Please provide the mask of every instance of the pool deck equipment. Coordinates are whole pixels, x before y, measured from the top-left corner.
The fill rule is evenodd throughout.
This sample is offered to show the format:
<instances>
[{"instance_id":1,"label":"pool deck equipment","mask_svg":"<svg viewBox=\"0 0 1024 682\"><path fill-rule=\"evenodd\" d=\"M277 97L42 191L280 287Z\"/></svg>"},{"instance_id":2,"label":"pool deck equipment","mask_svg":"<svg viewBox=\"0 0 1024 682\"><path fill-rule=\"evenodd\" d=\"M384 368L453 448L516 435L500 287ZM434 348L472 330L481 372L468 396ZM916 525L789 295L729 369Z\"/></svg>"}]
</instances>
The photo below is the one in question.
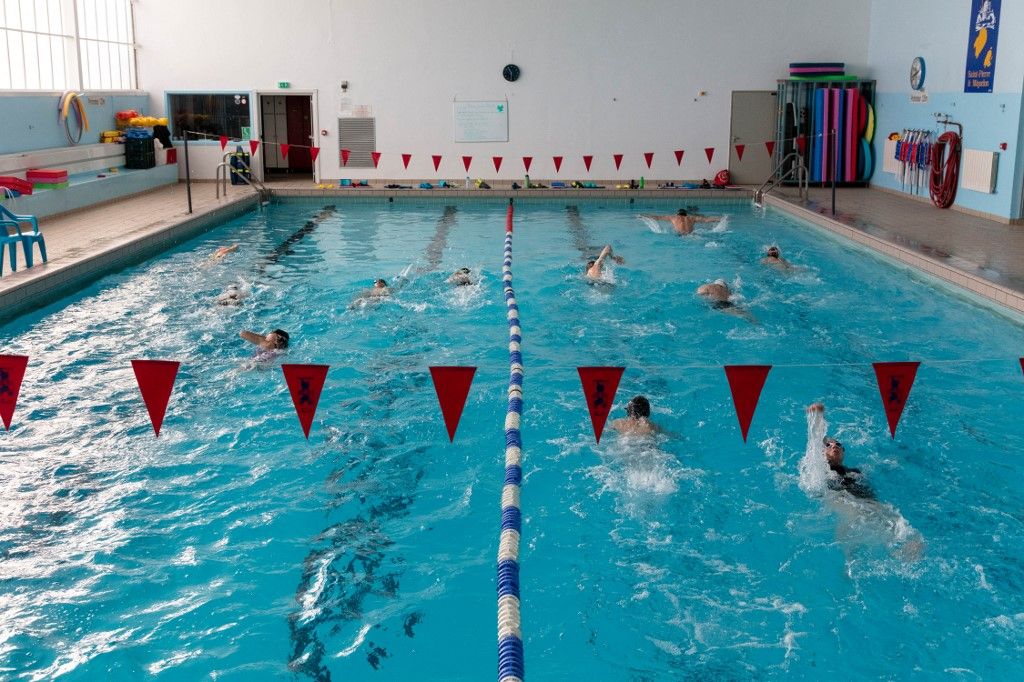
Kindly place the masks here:
<instances>
[{"instance_id":1,"label":"pool deck equipment","mask_svg":"<svg viewBox=\"0 0 1024 682\"><path fill-rule=\"evenodd\" d=\"M502 522L497 564L498 624L498 682L519 682L524 679L524 662L520 615L519 556L521 525L520 492L522 477L522 458L520 425L523 403L522 397L523 369L521 350L521 331L518 308L513 287L512 260L513 204L511 198L507 209L503 269L503 288L506 302L509 333L510 376L508 391L508 406L505 424L505 475L502 496Z\"/></svg>"}]
</instances>

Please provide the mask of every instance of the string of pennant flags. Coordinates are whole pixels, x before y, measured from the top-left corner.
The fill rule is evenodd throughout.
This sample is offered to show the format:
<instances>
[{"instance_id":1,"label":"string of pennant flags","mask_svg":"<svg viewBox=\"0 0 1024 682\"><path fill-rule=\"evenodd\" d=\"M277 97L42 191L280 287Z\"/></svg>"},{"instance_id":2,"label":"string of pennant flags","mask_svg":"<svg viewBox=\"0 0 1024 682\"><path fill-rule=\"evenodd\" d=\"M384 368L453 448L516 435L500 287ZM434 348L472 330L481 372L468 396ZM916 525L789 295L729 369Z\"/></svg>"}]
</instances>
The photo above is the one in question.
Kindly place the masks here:
<instances>
[{"instance_id":1,"label":"string of pennant flags","mask_svg":"<svg viewBox=\"0 0 1024 682\"><path fill-rule=\"evenodd\" d=\"M131 362L138 387L155 433L158 438L181 363L176 361L139 359ZM282 364L281 369L303 433L308 440L330 365L317 364ZM453 442L477 367L432 365L429 369L449 440ZM892 439L910 394L921 361L877 362L872 364ZM792 365L721 365L726 376L744 443L769 372L774 367L788 367ZM597 443L600 438L609 415L625 367L577 367ZM6 431L10 429L29 357L20 355L0 355L0 412ZM1023 357L1018 359L1024 373Z\"/></svg>"},{"instance_id":2,"label":"string of pennant flags","mask_svg":"<svg viewBox=\"0 0 1024 682\"><path fill-rule=\"evenodd\" d=\"M255 155L261 146L275 146L279 148L282 157L286 158L292 148L308 149L314 163L322 148L314 146L253 140L236 140L227 136L188 131L190 135L213 139L218 139L222 150L229 144L248 142L251 155ZM803 134L782 140L782 144L795 143L801 155L805 154L807 141L811 139L831 137L833 133L825 132L808 136ZM738 159L742 161L746 149L758 143L734 143ZM769 157L773 157L778 140L761 142ZM535 156L521 156L524 172L530 173ZM460 155L466 173L470 171L474 159L473 155ZM555 173L559 173L565 156L557 155L551 157ZM347 166L352 151L343 147L340 152L341 166ZM620 169L626 154L613 152L612 157L616 170ZM436 173L445 157L439 154L429 155ZM596 156L592 154L584 154L581 158L588 173ZM652 168L655 152L650 151L642 153L647 169ZM505 156L491 156L495 172L499 172L504 162ZM378 151L371 151L370 156L376 169L385 153ZM705 147L704 152L710 166L716 153L716 147ZM413 157L412 153L400 153L404 169L408 169ZM681 166L686 150L679 149L672 151L678 166Z\"/></svg>"}]
</instances>

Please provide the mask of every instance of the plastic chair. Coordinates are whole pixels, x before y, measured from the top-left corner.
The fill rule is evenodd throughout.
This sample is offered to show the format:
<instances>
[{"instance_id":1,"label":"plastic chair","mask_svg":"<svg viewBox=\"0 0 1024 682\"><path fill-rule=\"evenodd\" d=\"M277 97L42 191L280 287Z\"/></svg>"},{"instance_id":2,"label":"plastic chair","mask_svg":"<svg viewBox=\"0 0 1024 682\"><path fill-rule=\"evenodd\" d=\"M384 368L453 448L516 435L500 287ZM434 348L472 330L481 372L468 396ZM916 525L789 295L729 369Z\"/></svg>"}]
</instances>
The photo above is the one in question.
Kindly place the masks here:
<instances>
[{"instance_id":1,"label":"plastic chair","mask_svg":"<svg viewBox=\"0 0 1024 682\"><path fill-rule=\"evenodd\" d=\"M9 254L10 268L13 274L16 270L16 249L18 244L23 244L19 226L17 222L13 221L0 219L0 276L2 276L3 268L3 247L7 247ZM11 228L15 230L11 234Z\"/></svg>"},{"instance_id":2,"label":"plastic chair","mask_svg":"<svg viewBox=\"0 0 1024 682\"><path fill-rule=\"evenodd\" d=\"M44 263L47 262L47 258L44 238L39 228L37 217L30 215L20 215L14 213L0 204L0 220L14 222L18 230L25 257L26 267L31 267L33 263L33 245L38 244L41 257ZM32 226L32 231L28 232L22 231L20 225L26 222ZM12 262L12 271L14 266Z\"/></svg>"}]
</instances>

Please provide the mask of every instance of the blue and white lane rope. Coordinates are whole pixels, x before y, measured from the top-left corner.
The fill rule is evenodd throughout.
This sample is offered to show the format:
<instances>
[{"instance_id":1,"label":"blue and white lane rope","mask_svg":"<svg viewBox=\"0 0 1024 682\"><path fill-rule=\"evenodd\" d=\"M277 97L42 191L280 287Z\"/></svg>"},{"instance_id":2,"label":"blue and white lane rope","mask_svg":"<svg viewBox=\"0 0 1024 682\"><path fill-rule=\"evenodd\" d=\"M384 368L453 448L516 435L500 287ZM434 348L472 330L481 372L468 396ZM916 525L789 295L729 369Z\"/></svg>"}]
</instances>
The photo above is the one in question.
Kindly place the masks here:
<instances>
[{"instance_id":1,"label":"blue and white lane rope","mask_svg":"<svg viewBox=\"0 0 1024 682\"><path fill-rule=\"evenodd\" d=\"M503 269L503 288L506 302L509 328L510 377L508 391L508 406L505 424L505 475L502 496L502 518L497 567L498 610L497 614L498 636L498 682L521 682L524 678L524 660L520 616L519 557L521 523L520 488L522 477L522 461L520 423L523 405L522 396L523 370L521 350L521 332L518 308L512 283L512 261L513 207L511 199L507 211Z\"/></svg>"}]
</instances>

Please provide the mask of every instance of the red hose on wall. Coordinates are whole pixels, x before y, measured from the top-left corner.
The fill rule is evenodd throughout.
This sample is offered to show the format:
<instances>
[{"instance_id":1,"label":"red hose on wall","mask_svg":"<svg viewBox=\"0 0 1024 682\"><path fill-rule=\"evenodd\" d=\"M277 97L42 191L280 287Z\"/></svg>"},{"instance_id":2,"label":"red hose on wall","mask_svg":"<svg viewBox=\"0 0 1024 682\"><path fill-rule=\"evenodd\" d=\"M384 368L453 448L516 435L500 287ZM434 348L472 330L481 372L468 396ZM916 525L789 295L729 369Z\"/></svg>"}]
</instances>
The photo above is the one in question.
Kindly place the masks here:
<instances>
[{"instance_id":1,"label":"red hose on wall","mask_svg":"<svg viewBox=\"0 0 1024 682\"><path fill-rule=\"evenodd\" d=\"M961 141L959 135L953 132L944 132L932 148L930 180L930 196L934 204L941 208L949 208L954 202L956 196L961 149ZM945 152L948 145L949 149L948 157Z\"/></svg>"}]
</instances>

